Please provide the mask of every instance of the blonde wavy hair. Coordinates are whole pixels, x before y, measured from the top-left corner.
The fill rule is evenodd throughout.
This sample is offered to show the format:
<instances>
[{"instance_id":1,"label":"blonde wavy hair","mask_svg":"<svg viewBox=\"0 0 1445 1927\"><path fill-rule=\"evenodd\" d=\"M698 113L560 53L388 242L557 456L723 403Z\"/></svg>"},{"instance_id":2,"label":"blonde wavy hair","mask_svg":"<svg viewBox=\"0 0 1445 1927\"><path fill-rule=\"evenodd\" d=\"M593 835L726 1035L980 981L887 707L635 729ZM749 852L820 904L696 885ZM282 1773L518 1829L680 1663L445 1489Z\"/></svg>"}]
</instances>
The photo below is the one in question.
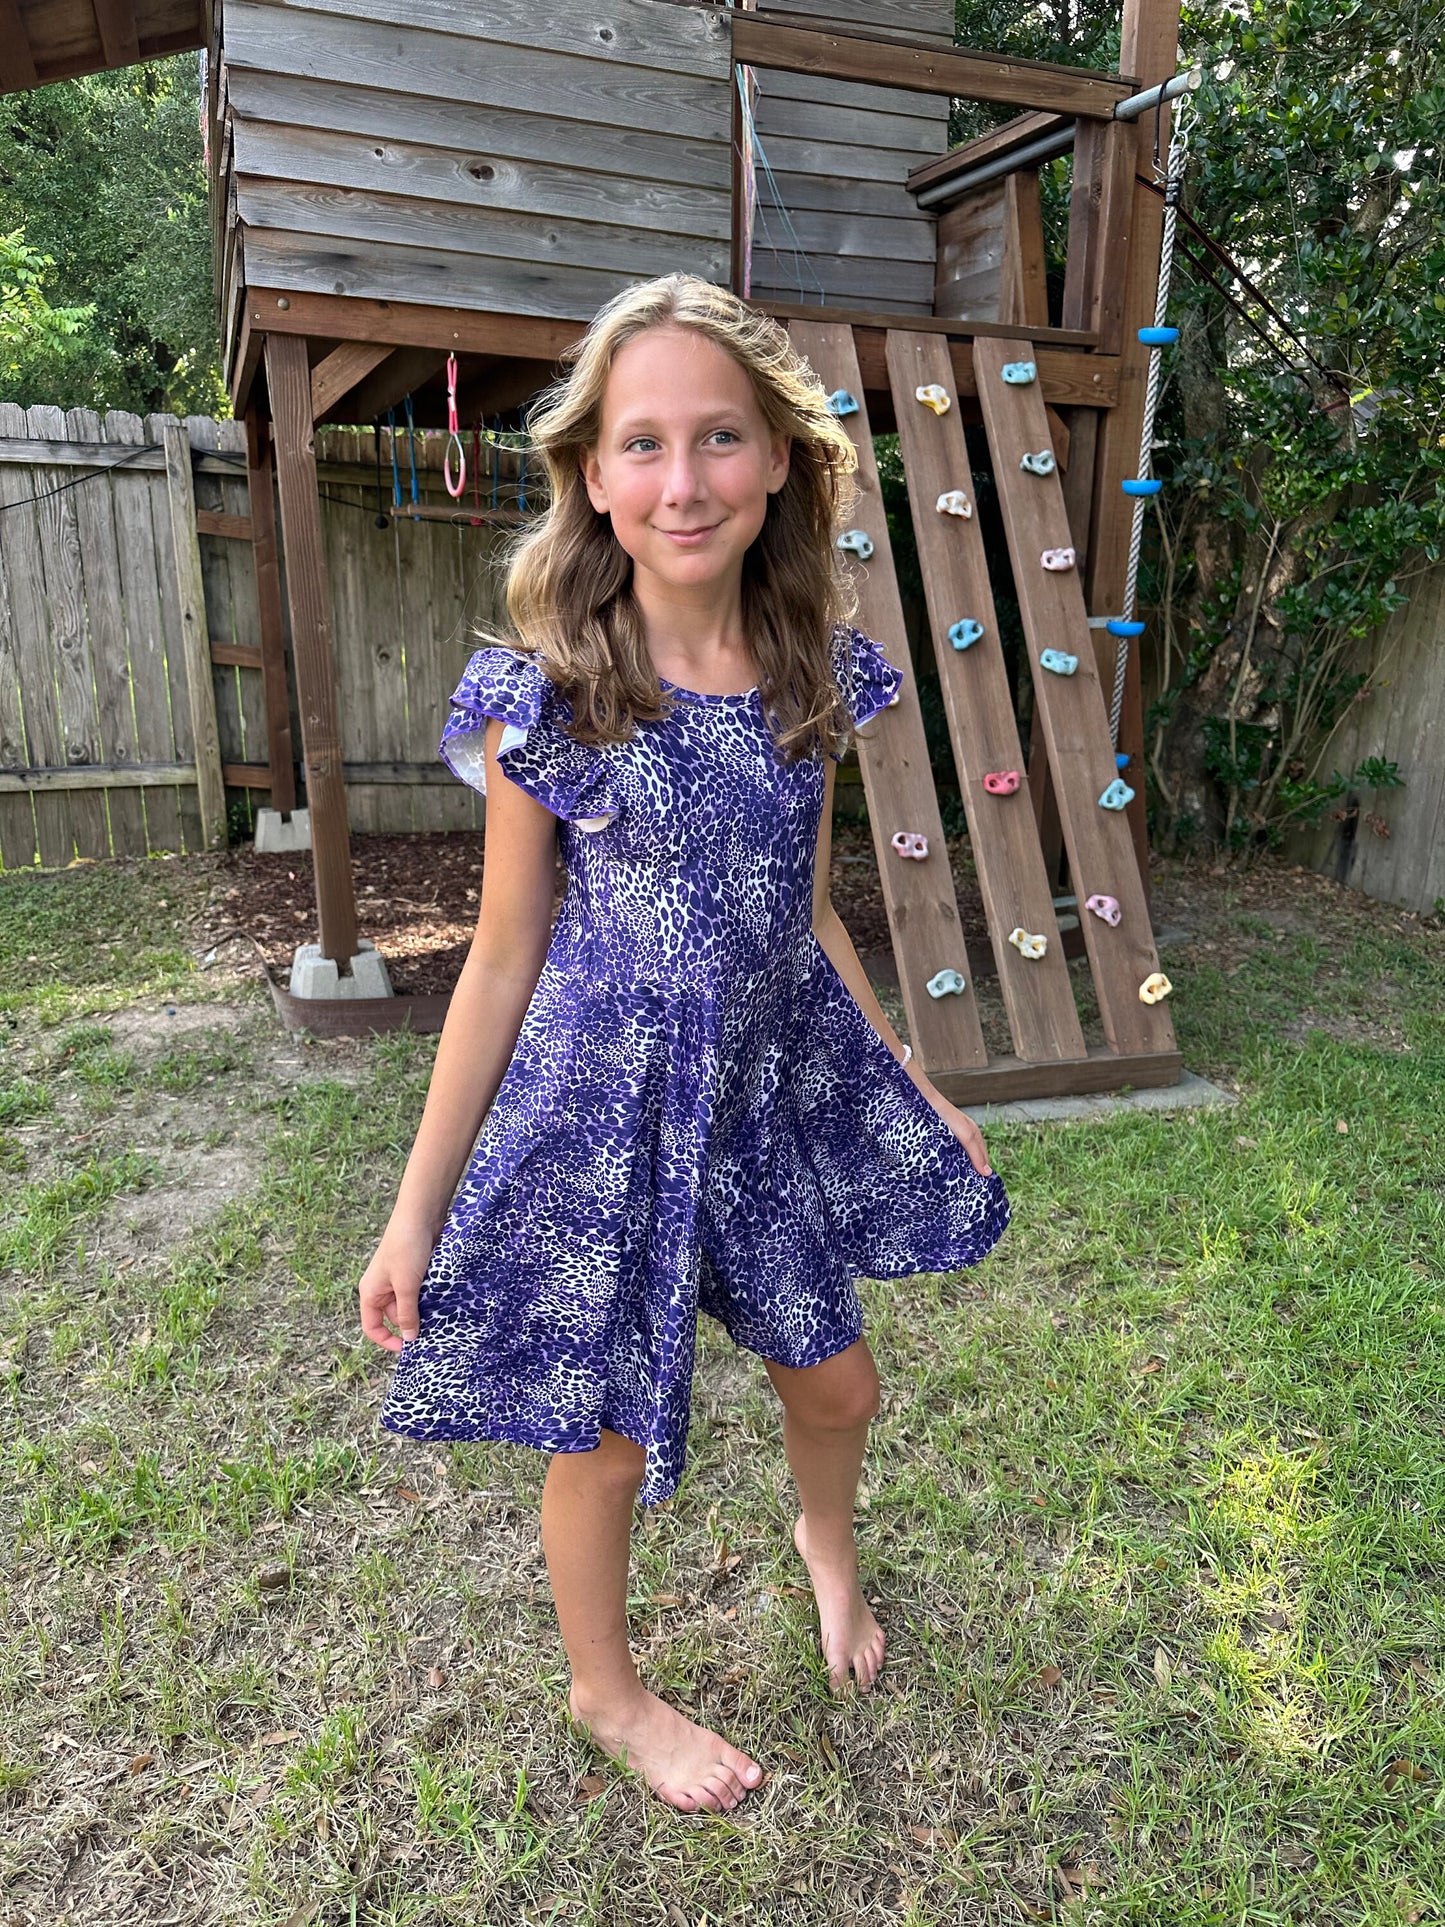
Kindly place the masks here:
<instances>
[{"instance_id":1,"label":"blonde wavy hair","mask_svg":"<svg viewBox=\"0 0 1445 1927\"><path fill-rule=\"evenodd\" d=\"M675 700L662 689L650 659L632 586L632 560L588 497L578 458L600 440L604 391L613 359L624 345L651 328L693 329L718 345L747 373L770 431L791 437L790 471L780 489L768 497L765 524L743 559L742 616L759 674L758 690L781 759L844 751L852 727L834 681L832 645L835 624L851 620L858 602L834 539L857 504L856 451L827 404L823 384L776 321L716 284L679 271L621 291L601 308L580 339L559 357L570 372L541 391L526 416L530 447L547 472L548 504L544 512L501 547L495 565L505 573L505 603L512 636L476 629L476 639L536 654L572 705L574 738L592 745L631 739L635 720L665 717Z\"/></svg>"}]
</instances>

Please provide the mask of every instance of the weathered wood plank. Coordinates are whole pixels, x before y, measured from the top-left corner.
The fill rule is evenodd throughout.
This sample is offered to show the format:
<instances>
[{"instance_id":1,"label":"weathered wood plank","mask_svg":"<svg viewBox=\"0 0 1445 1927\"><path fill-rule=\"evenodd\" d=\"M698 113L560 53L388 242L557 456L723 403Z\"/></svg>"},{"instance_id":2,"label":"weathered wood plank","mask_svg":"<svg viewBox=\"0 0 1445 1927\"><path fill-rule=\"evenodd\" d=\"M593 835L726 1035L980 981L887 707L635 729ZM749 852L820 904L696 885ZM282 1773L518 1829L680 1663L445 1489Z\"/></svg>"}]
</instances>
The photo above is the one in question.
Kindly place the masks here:
<instances>
[{"instance_id":1,"label":"weathered wood plank","mask_svg":"<svg viewBox=\"0 0 1445 1927\"><path fill-rule=\"evenodd\" d=\"M541 220L568 220L641 227L713 242L728 234L728 188L687 186L585 170L570 151L564 165L515 160L494 146L483 153L391 140L381 144L364 136L251 122L238 146L238 175L352 189L431 202L448 209L467 208Z\"/></svg>"},{"instance_id":2,"label":"weathered wood plank","mask_svg":"<svg viewBox=\"0 0 1445 1927\"><path fill-rule=\"evenodd\" d=\"M1012 696L1000 641L979 518L941 514L934 505L946 490L962 489L972 503L975 493L962 426L956 409L936 417L914 398L917 386L935 383L952 390L946 343L937 334L890 332L887 350L908 492L938 669L994 958L1016 1051L1023 1060L1082 1058L1085 1048L1033 814L1025 792L999 797L984 790L985 775L1024 767ZM1025 959L1007 938L1017 927L1047 936L1049 946L1041 959ZM983 624L983 637L963 652L952 647L947 630L964 615Z\"/></svg>"},{"instance_id":3,"label":"weathered wood plank","mask_svg":"<svg viewBox=\"0 0 1445 1927\"><path fill-rule=\"evenodd\" d=\"M51 635L51 666L67 763L80 764L94 760L98 734L90 640L82 573L81 545L74 489L62 488L58 477L37 505L37 522ZM100 860L109 854L109 837L103 798L89 795L72 799L69 811L77 856ZM66 417L60 408L42 404L27 411L32 431L57 438L66 434Z\"/></svg>"},{"instance_id":4,"label":"weathered wood plank","mask_svg":"<svg viewBox=\"0 0 1445 1927\"><path fill-rule=\"evenodd\" d=\"M481 185L469 172L472 167L537 165L551 171L559 167L557 126L551 118L493 102L475 106L465 102L417 97L350 84L342 86L300 75L237 71L231 77L237 164L251 172L281 171L256 162L251 139L265 140L258 124L334 133L389 147L399 144L455 157L473 187ZM655 182L660 188L727 193L730 180L729 148L725 141L677 137L640 128L571 120L566 129L566 164L582 173L615 175L634 183Z\"/></svg>"},{"instance_id":5,"label":"weathered wood plank","mask_svg":"<svg viewBox=\"0 0 1445 1927\"><path fill-rule=\"evenodd\" d=\"M711 8L700 6L658 6L654 0L591 0L586 17L563 25L555 14L531 0L489 0L485 9L458 5L456 0L265 0L265 5L294 19L298 31L322 46L346 43L359 26L435 36L440 40L478 43L487 52L515 51L531 55L533 68L557 58L560 43L575 57L609 65L622 64L711 79L726 67L729 45L725 23ZM226 52L232 58L238 6L228 0L225 16ZM439 47L433 57L438 61L451 57L451 47Z\"/></svg>"},{"instance_id":6,"label":"weathered wood plank","mask_svg":"<svg viewBox=\"0 0 1445 1927\"><path fill-rule=\"evenodd\" d=\"M131 480L117 476L112 486L132 699L136 728L136 756L143 765L187 760L178 746L171 718L166 671L165 615L160 587L162 539L168 540L168 526L163 516L158 528L155 512L165 484L155 479ZM179 788L174 786L147 789L143 797L147 842L150 852L184 848ZM112 410L104 417L103 430L108 445L133 446L151 441L145 422L133 414ZM163 471L165 453L157 449Z\"/></svg>"},{"instance_id":7,"label":"weathered wood plank","mask_svg":"<svg viewBox=\"0 0 1445 1927\"><path fill-rule=\"evenodd\" d=\"M197 765L197 789L203 849L226 848L227 832L224 786L221 779L219 732L209 648L205 591L195 518L195 504L188 432L184 424L168 416L162 429L167 459L167 493L180 622L180 648L191 727L191 746Z\"/></svg>"},{"instance_id":8,"label":"weathered wood plank","mask_svg":"<svg viewBox=\"0 0 1445 1927\"><path fill-rule=\"evenodd\" d=\"M731 74L727 46L720 44L705 72L697 74L553 50L542 61L532 49L350 17L343 32L317 33L312 18L253 0L226 0L226 56L233 73L246 68L299 75L345 87L367 86L428 100L453 100L549 116L557 121L610 124L690 139L728 142ZM544 11L536 16L556 39L556 26ZM657 8L659 14L685 13L685 9Z\"/></svg>"},{"instance_id":9,"label":"weathered wood plank","mask_svg":"<svg viewBox=\"0 0 1445 1927\"><path fill-rule=\"evenodd\" d=\"M602 222L533 219L497 209L449 207L439 203L352 189L238 176L238 202L250 230L248 249L253 258L259 231L276 229L295 237L342 238L367 249L378 244L392 249L455 255L463 264L473 257L472 273L486 272L483 262L497 259L523 270L532 263L572 271L590 269L621 279L663 274L678 266L714 279L727 274L726 204L719 200L719 235L713 240L699 240Z\"/></svg>"},{"instance_id":10,"label":"weathered wood plank","mask_svg":"<svg viewBox=\"0 0 1445 1927\"><path fill-rule=\"evenodd\" d=\"M986 134L961 144L911 173L906 184L911 193L916 193L991 160L1016 151L1042 137L1059 132L1071 124L1072 117L1047 112L1027 112L1014 118Z\"/></svg>"},{"instance_id":11,"label":"weathered wood plank","mask_svg":"<svg viewBox=\"0 0 1445 1927\"><path fill-rule=\"evenodd\" d=\"M937 120L861 109L848 98L854 90L847 82L816 82L819 88L836 87L836 99L800 100L769 89L765 75L755 110L756 125L771 162L773 137L800 141L823 140L838 143L851 150L872 149L886 157L900 183L921 158L936 155L944 139L943 128Z\"/></svg>"},{"instance_id":12,"label":"weathered wood plank","mask_svg":"<svg viewBox=\"0 0 1445 1927\"><path fill-rule=\"evenodd\" d=\"M1019 60L967 48L917 48L852 33L827 32L783 23L738 9L724 16L732 25L734 59L756 67L776 67L967 99L999 101L1078 115L1106 116L1131 91L1130 84L1117 76L1091 70Z\"/></svg>"},{"instance_id":13,"label":"weathered wood plank","mask_svg":"<svg viewBox=\"0 0 1445 1927\"><path fill-rule=\"evenodd\" d=\"M67 760L52 667L51 619L45 596L44 576L34 478L17 468L0 466L0 571L6 579L25 710L27 762L63 766ZM71 813L65 796L35 796L34 806L39 862L47 868L69 864L74 854ZM25 410L13 404L0 404L0 435L23 439L29 427ZM49 475L44 484L53 487L57 478Z\"/></svg>"},{"instance_id":14,"label":"weathered wood plank","mask_svg":"<svg viewBox=\"0 0 1445 1927\"><path fill-rule=\"evenodd\" d=\"M1174 1049L1174 1032L1167 1005L1148 1005L1138 998L1139 984L1160 968L1129 827L1122 813L1101 808L1098 799L1116 775L1108 721L1077 569L1054 573L1040 566L1043 551L1068 545L1068 526L1058 474L1041 477L1021 472L1022 454L1048 444L1047 422L1038 383L1016 387L1001 380L1004 363L1033 359L1033 344L1021 337L1013 342L981 339L974 344L975 367L1031 665L1060 809L1073 886L1081 902L1096 891L1114 896L1122 909L1122 921L1112 929L1091 913L1080 916L1105 1033L1111 1048L1124 1053ZM1063 677L1041 669L1039 657L1046 647L1077 655L1076 673Z\"/></svg>"},{"instance_id":15,"label":"weathered wood plank","mask_svg":"<svg viewBox=\"0 0 1445 1927\"><path fill-rule=\"evenodd\" d=\"M280 582L273 453L268 420L253 409L244 417L243 434L247 460L247 502L253 526L253 586L256 603L257 642L262 654L262 688L258 711L248 711L259 724L253 740L264 743L271 777L272 807L288 816L295 808L296 796L292 724L285 647L285 619Z\"/></svg>"},{"instance_id":16,"label":"weathered wood plank","mask_svg":"<svg viewBox=\"0 0 1445 1927\"><path fill-rule=\"evenodd\" d=\"M855 113L882 114L894 119L919 121L929 129L933 152L939 151L951 109L947 98L852 82L843 82L808 74L791 73L784 70L770 70L760 76L760 99L776 102L806 102L844 108L850 116ZM879 145L892 146L893 142L881 139Z\"/></svg>"},{"instance_id":17,"label":"weathered wood plank","mask_svg":"<svg viewBox=\"0 0 1445 1927\"><path fill-rule=\"evenodd\" d=\"M35 665L35 652L28 645L20 627L21 611L12 609L10 583L11 575L4 525L10 518L3 510L9 499L5 476L0 472L0 769L21 769L30 761L24 718L23 682ZM0 794L0 861L8 871L32 867L37 857L37 832L33 807L28 794ZM15 477L24 493L23 477Z\"/></svg>"},{"instance_id":18,"label":"weathered wood plank","mask_svg":"<svg viewBox=\"0 0 1445 1927\"><path fill-rule=\"evenodd\" d=\"M518 314L589 321L600 306L633 278L624 273L555 266L318 235L302 235L260 228L248 231L247 254L251 273L258 284L295 291L444 307L488 307Z\"/></svg>"},{"instance_id":19,"label":"weathered wood plank","mask_svg":"<svg viewBox=\"0 0 1445 1927\"><path fill-rule=\"evenodd\" d=\"M197 534L248 543L253 539L249 515L243 512L233 513L197 507Z\"/></svg>"},{"instance_id":20,"label":"weathered wood plank","mask_svg":"<svg viewBox=\"0 0 1445 1927\"><path fill-rule=\"evenodd\" d=\"M760 0L758 11L763 17L777 13L794 18L794 24L844 28L923 41L938 39L951 46L953 41L952 14L946 0L869 0L840 0L825 12L803 0Z\"/></svg>"},{"instance_id":21,"label":"weathered wood plank","mask_svg":"<svg viewBox=\"0 0 1445 1927\"><path fill-rule=\"evenodd\" d=\"M928 1071L984 1065L987 1060L953 881L945 858L935 863L903 861L891 847L891 837L899 828L924 832L934 853L946 850L879 484L862 383L849 329L798 320L789 325L790 338L829 390L841 385L860 398L860 411L842 419L858 456L856 525L871 534L875 549L860 577L859 625L906 674L897 703L866 724L856 737L876 855L913 1049ZM935 998L926 993L925 982L946 965L957 968L968 982L965 991Z\"/></svg>"}]
</instances>

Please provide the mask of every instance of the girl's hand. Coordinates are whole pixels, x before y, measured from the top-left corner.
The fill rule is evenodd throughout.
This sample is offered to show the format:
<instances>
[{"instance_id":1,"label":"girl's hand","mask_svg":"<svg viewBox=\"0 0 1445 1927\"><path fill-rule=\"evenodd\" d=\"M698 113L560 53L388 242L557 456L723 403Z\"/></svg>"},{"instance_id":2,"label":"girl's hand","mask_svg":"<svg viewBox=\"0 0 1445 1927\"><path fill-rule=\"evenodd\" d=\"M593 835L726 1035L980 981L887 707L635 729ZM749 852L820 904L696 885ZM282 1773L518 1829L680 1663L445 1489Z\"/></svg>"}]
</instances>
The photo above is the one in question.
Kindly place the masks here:
<instances>
[{"instance_id":1,"label":"girl's hand","mask_svg":"<svg viewBox=\"0 0 1445 1927\"><path fill-rule=\"evenodd\" d=\"M985 1176L993 1174L982 1134L977 1124L931 1086L924 1092L930 1103L965 1149L976 1171Z\"/></svg>"},{"instance_id":2,"label":"girl's hand","mask_svg":"<svg viewBox=\"0 0 1445 1927\"><path fill-rule=\"evenodd\" d=\"M416 1338L419 1328L418 1301L420 1288L436 1242L427 1234L409 1228L389 1226L359 1284L360 1323L365 1336L388 1351L399 1352L403 1342Z\"/></svg>"}]
</instances>

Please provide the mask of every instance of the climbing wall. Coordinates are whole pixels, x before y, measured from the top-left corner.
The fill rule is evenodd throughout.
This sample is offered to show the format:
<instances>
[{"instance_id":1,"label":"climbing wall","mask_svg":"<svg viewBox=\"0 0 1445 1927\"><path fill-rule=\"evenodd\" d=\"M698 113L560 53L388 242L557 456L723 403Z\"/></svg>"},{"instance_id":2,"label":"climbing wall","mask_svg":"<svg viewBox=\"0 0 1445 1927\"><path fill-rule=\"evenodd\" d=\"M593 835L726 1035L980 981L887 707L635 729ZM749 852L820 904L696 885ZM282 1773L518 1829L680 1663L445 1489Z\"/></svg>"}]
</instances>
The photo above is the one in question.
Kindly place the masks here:
<instances>
[{"instance_id":1,"label":"climbing wall","mask_svg":"<svg viewBox=\"0 0 1445 1927\"><path fill-rule=\"evenodd\" d=\"M910 676L898 701L858 734L859 759L910 1033L931 1080L955 1103L1176 1082L1181 1065L1124 805L1130 774L1117 768L1033 347L1027 340L975 339L972 371L988 438L1025 634L1042 744L1047 752L1105 1045L1086 1047L1040 843L995 614L956 392L954 356L971 352L936 331L888 330L887 364L938 672L1013 1053L989 1058L982 1039L916 690ZM909 656L852 329L797 321L789 333L825 385L858 453L860 499L843 544L859 556L859 623L901 667ZM928 854L909 856L923 836Z\"/></svg>"}]
</instances>

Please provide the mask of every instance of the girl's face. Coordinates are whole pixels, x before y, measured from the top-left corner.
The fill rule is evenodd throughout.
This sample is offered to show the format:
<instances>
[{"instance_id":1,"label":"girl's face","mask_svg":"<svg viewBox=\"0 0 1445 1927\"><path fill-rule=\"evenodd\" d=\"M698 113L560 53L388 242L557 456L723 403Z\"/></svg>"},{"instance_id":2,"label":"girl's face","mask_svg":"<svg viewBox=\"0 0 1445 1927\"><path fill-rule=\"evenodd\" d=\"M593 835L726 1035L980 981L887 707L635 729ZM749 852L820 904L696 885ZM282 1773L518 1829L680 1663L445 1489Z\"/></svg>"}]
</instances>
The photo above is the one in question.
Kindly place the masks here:
<instances>
[{"instance_id":1,"label":"girl's face","mask_svg":"<svg viewBox=\"0 0 1445 1927\"><path fill-rule=\"evenodd\" d=\"M608 375L597 444L582 451L580 464L593 508L610 516L616 538L634 562L634 588L645 595L652 588L709 603L714 591L736 592L745 553L764 526L768 496L782 487L788 472L790 439L770 432L747 374L724 350L695 330L665 325L632 338L616 355Z\"/></svg>"}]
</instances>

